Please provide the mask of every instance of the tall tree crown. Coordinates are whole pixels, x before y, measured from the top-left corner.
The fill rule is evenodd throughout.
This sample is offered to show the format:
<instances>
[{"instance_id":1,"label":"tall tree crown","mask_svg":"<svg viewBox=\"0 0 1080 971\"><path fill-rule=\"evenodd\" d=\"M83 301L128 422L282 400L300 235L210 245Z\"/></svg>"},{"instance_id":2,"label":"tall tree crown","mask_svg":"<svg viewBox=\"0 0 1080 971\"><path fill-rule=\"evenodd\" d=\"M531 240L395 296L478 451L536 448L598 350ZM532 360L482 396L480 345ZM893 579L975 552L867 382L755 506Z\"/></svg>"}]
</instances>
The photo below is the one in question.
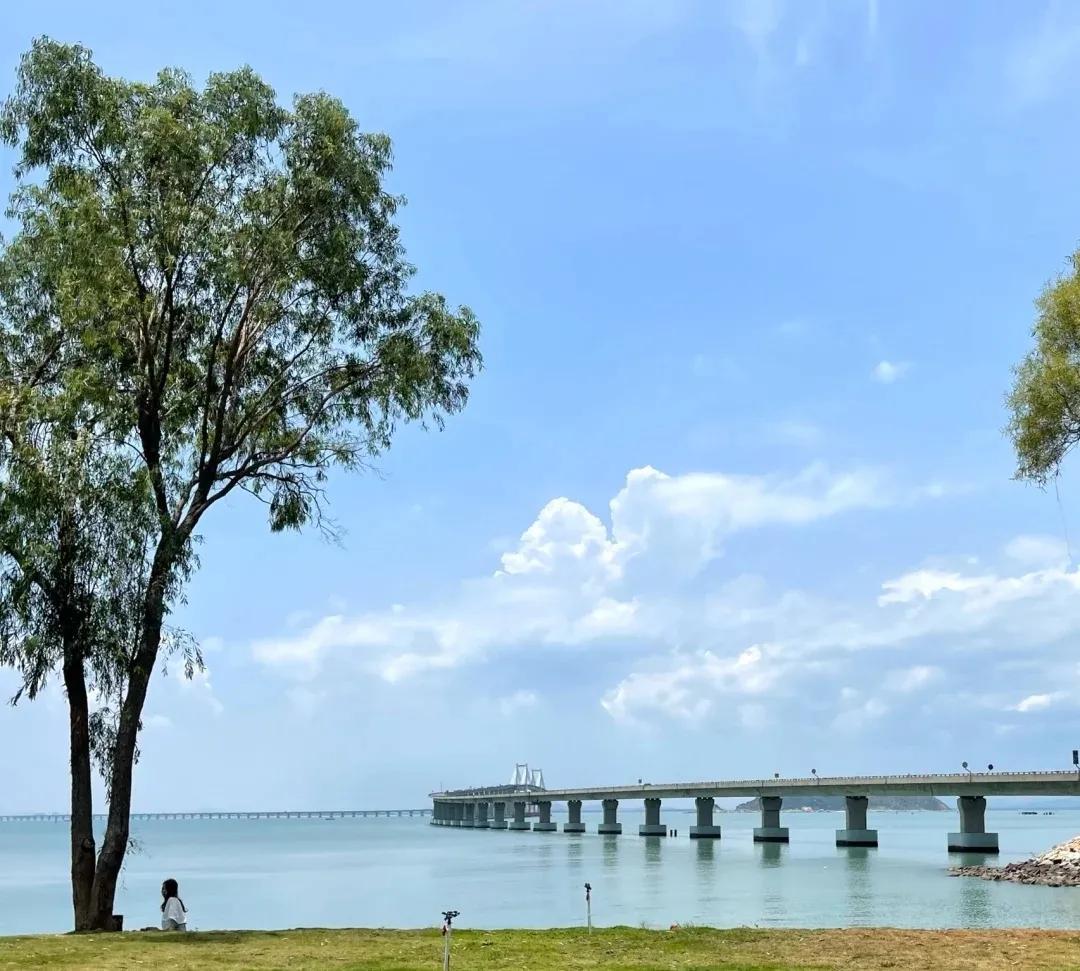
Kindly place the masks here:
<instances>
[{"instance_id":1,"label":"tall tree crown","mask_svg":"<svg viewBox=\"0 0 1080 971\"><path fill-rule=\"evenodd\" d=\"M1070 271L1047 285L1037 302L1037 316L1034 328L1035 347L1015 369L1013 388L1008 398L1010 417L1008 429L1017 453L1017 477L1044 484L1059 471L1066 456L1080 440L1080 254L1079 250L1070 257Z\"/></svg>"},{"instance_id":2,"label":"tall tree crown","mask_svg":"<svg viewBox=\"0 0 1080 971\"><path fill-rule=\"evenodd\" d=\"M19 149L19 183L10 211L20 230L4 251L0 273L0 311L11 372L24 375L50 356L57 364L49 397L92 416L116 447L132 449L142 461L161 524L187 536L208 507L238 487L266 501L273 528L295 527L321 515L322 482L330 464L354 465L387 447L401 420L434 420L462 408L479 361L477 321L467 308L451 309L439 294L408 292L413 269L405 257L394 218L401 201L383 188L392 153L386 136L361 132L341 102L324 94L297 96L289 110L278 105L273 91L249 68L214 75L198 90L183 71L165 70L150 85L108 77L94 63L88 50L43 39L23 58L15 91L0 111L0 134ZM18 383L7 397L26 396Z\"/></svg>"}]
</instances>

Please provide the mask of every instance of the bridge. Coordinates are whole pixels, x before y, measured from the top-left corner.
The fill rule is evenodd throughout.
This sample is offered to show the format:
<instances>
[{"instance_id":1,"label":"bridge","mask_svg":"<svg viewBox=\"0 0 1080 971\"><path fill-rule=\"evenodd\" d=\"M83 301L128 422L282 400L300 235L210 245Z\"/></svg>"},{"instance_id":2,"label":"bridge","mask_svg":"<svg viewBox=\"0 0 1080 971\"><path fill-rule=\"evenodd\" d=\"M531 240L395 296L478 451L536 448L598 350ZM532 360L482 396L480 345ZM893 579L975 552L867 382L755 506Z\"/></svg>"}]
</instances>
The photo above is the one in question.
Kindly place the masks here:
<instances>
[{"instance_id":1,"label":"bridge","mask_svg":"<svg viewBox=\"0 0 1080 971\"><path fill-rule=\"evenodd\" d=\"M233 812L221 811L139 813L130 814L133 821L160 820L220 820L347 819L378 817L397 817L430 816L434 810L428 807L420 808L356 810L248 811ZM29 813L21 814L0 815L0 823L32 822L70 823L70 814L54 813ZM103 821L108 818L103 814L95 814L94 819Z\"/></svg>"},{"instance_id":2,"label":"bridge","mask_svg":"<svg viewBox=\"0 0 1080 971\"><path fill-rule=\"evenodd\" d=\"M789 828L781 825L780 814L784 796L812 794L845 797L846 826L836 831L837 846L878 846L878 833L866 824L869 795L956 797L960 830L948 834L947 850L992 853L999 851L998 834L985 831L986 796L1080 796L1080 769L1073 771L995 772L967 772L952 774L779 778L554 789L506 786L433 792L432 825L468 828L555 831L558 826L551 818L552 803L566 802L568 817L562 831L581 834L587 830L581 818L583 802L600 802L604 814L596 832L607 835L621 835L622 825L617 818L620 802L643 800L646 822L638 828L641 836L668 836L668 828L661 820L661 806L664 799L695 799L697 819L688 832L691 838L721 838L721 827L714 819L716 797L758 797L761 803L761 825L752 831L755 842L789 843ZM537 803L540 817L531 827L525 816L527 803ZM505 818L508 803L512 808L512 818Z\"/></svg>"}]
</instances>

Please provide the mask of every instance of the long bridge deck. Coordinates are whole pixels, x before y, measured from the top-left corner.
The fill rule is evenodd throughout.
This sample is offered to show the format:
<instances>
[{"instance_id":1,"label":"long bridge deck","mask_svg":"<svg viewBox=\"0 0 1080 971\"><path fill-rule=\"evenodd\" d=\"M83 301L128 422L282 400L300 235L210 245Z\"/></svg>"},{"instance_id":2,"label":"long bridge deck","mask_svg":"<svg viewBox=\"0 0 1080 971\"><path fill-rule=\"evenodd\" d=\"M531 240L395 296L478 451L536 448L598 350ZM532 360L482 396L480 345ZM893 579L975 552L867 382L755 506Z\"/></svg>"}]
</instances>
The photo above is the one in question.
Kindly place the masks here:
<instances>
[{"instance_id":1,"label":"long bridge deck","mask_svg":"<svg viewBox=\"0 0 1080 971\"><path fill-rule=\"evenodd\" d=\"M150 820L238 820L331 819L385 817L430 816L433 810L429 807L405 809L299 811L251 811L233 812L221 811L185 812L133 813L130 819L139 821ZM53 813L0 814L0 823L22 822L70 822L70 814ZM103 821L108 817L96 813L94 819Z\"/></svg>"},{"instance_id":2,"label":"long bridge deck","mask_svg":"<svg viewBox=\"0 0 1080 971\"><path fill-rule=\"evenodd\" d=\"M713 822L716 797L757 797L761 802L762 825L753 831L757 842L789 842L789 829L779 824L784 795L844 796L847 826L836 834L837 846L878 846L877 831L867 827L867 809L869 796L956 796L961 825L959 832L948 834L949 851L998 852L998 834L985 832L985 796L1080 796L1080 768L1071 771L971 772L936 774L778 778L667 783L641 783L629 785L551 789L487 787L433 793L433 824L471 828L553 831L558 827L550 818L552 802L567 802L569 821L562 826L565 833L585 833L580 811L583 801L601 801L605 818L596 831L611 836L623 832L617 814L620 801L644 800L646 823L638 828L641 836L667 836L669 828L660 821L661 800L691 798L697 803L697 826L690 826L690 838L720 838L722 828ZM524 818L526 803L538 804L540 820L530 827ZM509 802L513 808L513 819L508 823L504 815ZM489 821L489 804L495 812Z\"/></svg>"},{"instance_id":3,"label":"long bridge deck","mask_svg":"<svg viewBox=\"0 0 1080 971\"><path fill-rule=\"evenodd\" d=\"M584 787L542 790L543 797L552 801L620 799L722 797L746 797L801 794L842 795L1004 795L1026 796L1039 795L1069 796L1080 795L1080 772L1074 770L1037 772L969 772L944 774L777 778L669 783L647 783L619 786ZM442 801L475 801L477 796L510 788L501 786L484 789L465 789L431 794L432 798Z\"/></svg>"}]
</instances>

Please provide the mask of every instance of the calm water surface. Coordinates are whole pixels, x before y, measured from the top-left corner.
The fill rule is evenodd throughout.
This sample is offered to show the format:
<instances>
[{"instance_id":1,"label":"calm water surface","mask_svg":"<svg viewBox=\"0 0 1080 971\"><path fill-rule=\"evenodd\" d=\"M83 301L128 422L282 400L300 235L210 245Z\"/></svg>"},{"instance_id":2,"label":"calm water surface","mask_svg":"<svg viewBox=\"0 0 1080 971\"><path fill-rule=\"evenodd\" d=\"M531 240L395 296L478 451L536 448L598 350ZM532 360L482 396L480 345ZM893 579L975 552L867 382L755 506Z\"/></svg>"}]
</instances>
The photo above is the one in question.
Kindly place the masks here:
<instances>
[{"instance_id":1,"label":"calm water surface","mask_svg":"<svg viewBox=\"0 0 1080 971\"><path fill-rule=\"evenodd\" d=\"M664 820L679 831L679 838L642 838L635 835L642 813L620 812L626 835L620 837L448 829L429 825L427 819L153 821L134 824L139 849L129 856L117 907L128 928L156 925L159 886L166 875L178 877L194 929L336 926L437 926L442 909L461 910L461 927L565 926L584 922L583 883L592 883L595 923L664 926L674 922L721 926L743 926L1080 927L1080 890L1022 886L948 877L947 865L978 860L945 853L946 831L957 828L957 813L870 813L882 844L878 849L841 849L834 846L834 830L844 824L842 813L784 813L793 841L787 846L753 844L751 834L756 814L716 814L725 838L691 842L687 837L693 814L666 810ZM71 927L64 824L0 823L0 934L61 931ZM1080 832L1080 811L1058 811L1052 816L1021 816L1014 810L989 810L986 828L1000 833L1000 862L1026 858ZM591 831L600 817L584 814Z\"/></svg>"}]
</instances>

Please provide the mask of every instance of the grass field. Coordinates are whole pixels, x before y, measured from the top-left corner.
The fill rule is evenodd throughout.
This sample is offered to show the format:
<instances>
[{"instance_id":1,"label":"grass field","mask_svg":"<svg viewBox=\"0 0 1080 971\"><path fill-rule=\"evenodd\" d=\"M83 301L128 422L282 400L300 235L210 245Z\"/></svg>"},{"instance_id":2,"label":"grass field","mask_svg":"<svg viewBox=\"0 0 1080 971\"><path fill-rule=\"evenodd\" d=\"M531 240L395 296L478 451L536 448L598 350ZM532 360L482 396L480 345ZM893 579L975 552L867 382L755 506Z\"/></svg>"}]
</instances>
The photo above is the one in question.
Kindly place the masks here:
<instances>
[{"instance_id":1,"label":"grass field","mask_svg":"<svg viewBox=\"0 0 1080 971\"><path fill-rule=\"evenodd\" d=\"M1080 932L1014 931L922 931L857 929L817 931L713 930L694 928L660 931L620 928L595 931L591 936L582 930L454 932L453 971L556 971L582 969L646 969L770 971L789 969L938 969L954 971L977 969L1080 969ZM131 933L108 935L0 938L0 969L46 968L55 970L190 969L194 971L233 971L237 969L317 969L387 971L441 968L442 941L438 931L298 930L293 931L180 934Z\"/></svg>"}]
</instances>

